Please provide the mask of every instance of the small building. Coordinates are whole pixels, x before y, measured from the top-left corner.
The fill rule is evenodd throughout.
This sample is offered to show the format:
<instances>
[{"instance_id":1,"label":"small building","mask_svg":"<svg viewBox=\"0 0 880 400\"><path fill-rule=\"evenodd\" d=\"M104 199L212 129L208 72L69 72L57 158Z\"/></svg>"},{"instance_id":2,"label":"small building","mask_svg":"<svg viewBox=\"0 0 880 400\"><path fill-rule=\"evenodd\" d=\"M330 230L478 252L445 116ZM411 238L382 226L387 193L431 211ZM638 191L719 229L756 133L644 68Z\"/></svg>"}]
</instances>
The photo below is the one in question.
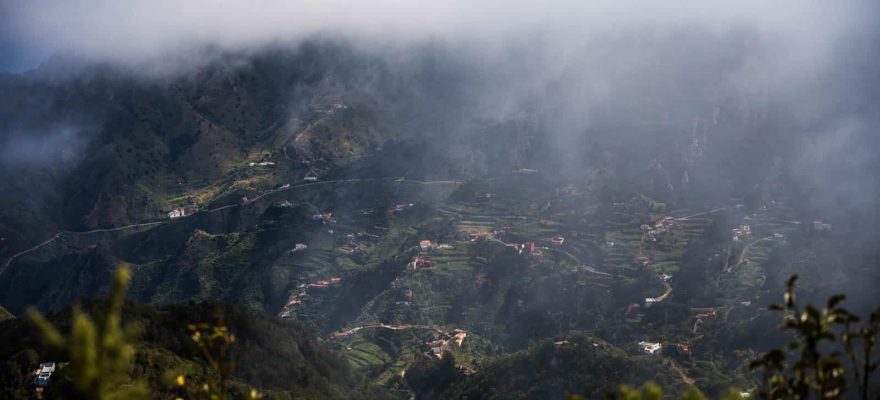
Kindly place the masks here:
<instances>
[{"instance_id":1,"label":"small building","mask_svg":"<svg viewBox=\"0 0 880 400\"><path fill-rule=\"evenodd\" d=\"M309 182L313 182L318 180L318 175L310 171L304 176L303 180Z\"/></svg>"},{"instance_id":2,"label":"small building","mask_svg":"<svg viewBox=\"0 0 880 400\"><path fill-rule=\"evenodd\" d=\"M550 241L551 245L556 246L561 246L564 244L565 238L562 236L556 236L550 239Z\"/></svg>"},{"instance_id":3,"label":"small building","mask_svg":"<svg viewBox=\"0 0 880 400\"><path fill-rule=\"evenodd\" d=\"M494 238L494 236L493 232L483 231L477 231L475 232L470 232L469 235L471 241L475 241L479 239L490 239Z\"/></svg>"},{"instance_id":4,"label":"small building","mask_svg":"<svg viewBox=\"0 0 880 400\"><path fill-rule=\"evenodd\" d=\"M295 244L294 248L289 251L291 252L297 252L306 250L309 247L305 244L301 243L296 243L298 244Z\"/></svg>"},{"instance_id":5,"label":"small building","mask_svg":"<svg viewBox=\"0 0 880 400\"><path fill-rule=\"evenodd\" d=\"M198 207L195 205L184 205L186 206L179 207L174 209L168 213L168 217L172 219L187 216L193 214L198 211Z\"/></svg>"},{"instance_id":6,"label":"small building","mask_svg":"<svg viewBox=\"0 0 880 400\"><path fill-rule=\"evenodd\" d=\"M290 183L285 183L279 187L279 190L286 190L290 188Z\"/></svg>"},{"instance_id":7,"label":"small building","mask_svg":"<svg viewBox=\"0 0 880 400\"><path fill-rule=\"evenodd\" d=\"M638 343L644 353L649 354L657 354L662 348L662 344L655 342L649 342L643 341Z\"/></svg>"},{"instance_id":8,"label":"small building","mask_svg":"<svg viewBox=\"0 0 880 400\"><path fill-rule=\"evenodd\" d=\"M390 209L388 210L388 214L392 214L397 212L401 212L409 208L414 206L414 204L413 203L410 203L406 204L397 204Z\"/></svg>"},{"instance_id":9,"label":"small building","mask_svg":"<svg viewBox=\"0 0 880 400\"><path fill-rule=\"evenodd\" d=\"M330 212L324 212L322 213L317 213L312 215L312 220L317 221L329 222L332 223L336 221L332 218L333 214Z\"/></svg>"},{"instance_id":10,"label":"small building","mask_svg":"<svg viewBox=\"0 0 880 400\"><path fill-rule=\"evenodd\" d=\"M667 282L671 280L672 278L672 276L665 273L661 273L661 274L657 276L664 282Z\"/></svg>"},{"instance_id":11,"label":"small building","mask_svg":"<svg viewBox=\"0 0 880 400\"><path fill-rule=\"evenodd\" d=\"M661 302L661 300L663 299L650 297L645 299L645 303L646 307L647 307L653 304Z\"/></svg>"},{"instance_id":12,"label":"small building","mask_svg":"<svg viewBox=\"0 0 880 400\"><path fill-rule=\"evenodd\" d=\"M434 248L434 244L429 240L421 240L419 246L421 251L426 252L430 251Z\"/></svg>"},{"instance_id":13,"label":"small building","mask_svg":"<svg viewBox=\"0 0 880 400\"><path fill-rule=\"evenodd\" d=\"M816 220L814 221L813 222L813 229L815 233L820 233L831 232L833 226L829 223L824 223L824 222L820 220Z\"/></svg>"},{"instance_id":14,"label":"small building","mask_svg":"<svg viewBox=\"0 0 880 400\"><path fill-rule=\"evenodd\" d=\"M431 261L426 257L420 255L416 255L413 259L408 265L412 270L431 268Z\"/></svg>"},{"instance_id":15,"label":"small building","mask_svg":"<svg viewBox=\"0 0 880 400\"><path fill-rule=\"evenodd\" d=\"M44 388L48 386L51 382L51 377L55 370L56 366L55 362L49 362L45 363L41 363L37 372L37 376L34 380L34 385L39 388Z\"/></svg>"}]
</instances>

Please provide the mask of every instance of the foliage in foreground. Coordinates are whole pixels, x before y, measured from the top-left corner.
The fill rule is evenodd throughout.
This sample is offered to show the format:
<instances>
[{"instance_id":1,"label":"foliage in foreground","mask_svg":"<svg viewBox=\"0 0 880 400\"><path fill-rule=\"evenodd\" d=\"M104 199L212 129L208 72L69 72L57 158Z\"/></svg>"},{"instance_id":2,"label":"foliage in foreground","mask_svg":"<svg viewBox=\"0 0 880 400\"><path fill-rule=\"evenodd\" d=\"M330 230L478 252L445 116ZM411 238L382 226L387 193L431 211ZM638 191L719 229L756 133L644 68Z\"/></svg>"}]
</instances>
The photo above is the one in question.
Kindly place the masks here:
<instances>
[{"instance_id":1,"label":"foliage in foreground","mask_svg":"<svg viewBox=\"0 0 880 400\"><path fill-rule=\"evenodd\" d=\"M65 355L70 364L64 370L70 377L76 397L99 400L133 400L147 398L148 390L142 381L131 381L130 377L135 351L131 343L135 336L136 329L131 325L123 327L121 323L121 313L124 300L124 294L130 278L130 270L123 265L117 270L106 311L102 313L95 319L79 309L74 309L71 333L66 337L51 323L39 313L33 310L28 311L29 316L39 329L47 345Z\"/></svg>"},{"instance_id":2,"label":"foliage in foreground","mask_svg":"<svg viewBox=\"0 0 880 400\"><path fill-rule=\"evenodd\" d=\"M783 321L782 328L794 333L796 339L788 344L787 349L773 349L751 363L750 368L763 370L764 376L758 393L762 398L777 399L804 399L815 397L826 399L835 399L842 396L854 385L859 398L865 400L871 398L871 379L878 366L876 359L876 345L877 334L880 329L880 308L874 311L864 320L839 306L846 297L839 294L828 299L826 307L821 310L811 304L801 307L797 303L795 288L797 276L792 276L788 281L783 304L770 306L772 310L781 312Z\"/></svg>"}]
</instances>

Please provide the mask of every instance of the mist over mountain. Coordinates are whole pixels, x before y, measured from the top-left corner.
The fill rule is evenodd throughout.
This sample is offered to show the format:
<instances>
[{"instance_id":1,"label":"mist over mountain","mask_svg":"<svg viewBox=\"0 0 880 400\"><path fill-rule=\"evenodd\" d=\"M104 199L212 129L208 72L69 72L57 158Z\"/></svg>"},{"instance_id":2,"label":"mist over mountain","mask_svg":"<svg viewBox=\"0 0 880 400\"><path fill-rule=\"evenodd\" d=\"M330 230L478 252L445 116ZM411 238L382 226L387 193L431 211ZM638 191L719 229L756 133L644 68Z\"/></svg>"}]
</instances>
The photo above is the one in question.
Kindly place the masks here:
<instances>
[{"instance_id":1,"label":"mist over mountain","mask_svg":"<svg viewBox=\"0 0 880 400\"><path fill-rule=\"evenodd\" d=\"M132 265L133 279L127 296L147 308L216 301L243 305L243 319L275 324L286 318L321 339L308 363L333 355L353 367L341 387L347 392L358 379L368 379L375 396L431 398L529 398L579 393L595 397L631 380L650 380L651 369L674 394L693 386L715 396L732 387L753 388L757 378L745 369L749 355L783 343L765 306L780 300L787 276L800 274L804 298L818 302L844 291L850 308L862 312L876 307L880 229L880 47L877 3L853 1L825 5L796 2L550 2L363 2L149 2L35 1L0 4L0 51L43 60L22 73L0 73L0 306L19 316L28 306L51 312L107 292L112 271L121 263ZM2 355L14 368L29 369L23 350ZM259 387L261 370L238 371L243 384ZM568 370L577 383L552 385L555 372ZM25 387L14 379L0 377L3 387ZM297 380L296 390L326 390ZM149 327L157 317L146 310L140 317ZM656 354L643 347L655 342L664 349ZM0 66L13 71L23 56Z\"/></svg>"}]
</instances>

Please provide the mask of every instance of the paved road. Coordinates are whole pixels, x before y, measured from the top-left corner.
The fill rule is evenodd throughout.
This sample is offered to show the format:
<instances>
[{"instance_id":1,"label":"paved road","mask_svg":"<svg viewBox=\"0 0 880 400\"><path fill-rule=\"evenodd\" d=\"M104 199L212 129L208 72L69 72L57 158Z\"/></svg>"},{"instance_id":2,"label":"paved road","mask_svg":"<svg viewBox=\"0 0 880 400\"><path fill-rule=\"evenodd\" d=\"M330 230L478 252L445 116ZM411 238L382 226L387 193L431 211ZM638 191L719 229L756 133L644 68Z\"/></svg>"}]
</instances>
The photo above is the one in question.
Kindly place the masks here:
<instances>
[{"instance_id":1,"label":"paved road","mask_svg":"<svg viewBox=\"0 0 880 400\"><path fill-rule=\"evenodd\" d=\"M53 242L65 234L74 235L83 235L104 232L113 232L142 227L157 226L169 223L177 222L185 218L189 218L202 212L207 213L214 213L223 210L252 204L269 195L281 192L309 186L377 180L394 179L392 178L375 178L371 179L351 179L329 180L310 182L291 186L287 188L270 190L265 192L243 204L231 204L201 211L173 219L171 219L134 224L112 228L103 228L86 231L62 231L57 233L47 240L35 246L15 254L8 258L2 268L0 268L0 277L4 273L9 266L18 258L27 254L35 251ZM460 181L430 181L408 180L400 180L400 182L422 184L426 185L439 184L460 184Z\"/></svg>"}]
</instances>

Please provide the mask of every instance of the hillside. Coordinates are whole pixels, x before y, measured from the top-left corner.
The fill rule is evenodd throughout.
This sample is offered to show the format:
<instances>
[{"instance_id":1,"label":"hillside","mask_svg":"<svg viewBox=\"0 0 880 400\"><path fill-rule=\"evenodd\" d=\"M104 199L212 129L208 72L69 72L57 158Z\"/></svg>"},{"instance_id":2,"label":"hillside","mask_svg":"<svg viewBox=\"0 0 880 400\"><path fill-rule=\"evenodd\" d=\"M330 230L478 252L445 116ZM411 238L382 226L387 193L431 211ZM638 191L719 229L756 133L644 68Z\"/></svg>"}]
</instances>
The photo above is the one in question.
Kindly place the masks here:
<instances>
[{"instance_id":1,"label":"hillside","mask_svg":"<svg viewBox=\"0 0 880 400\"><path fill-rule=\"evenodd\" d=\"M209 317L218 306L243 339L238 383L283 395L338 398L378 387L393 393L439 398L553 398L576 392L597 399L617 385L655 379L676 394L693 385L714 397L733 387L751 388L758 379L745 368L755 354L784 342L766 308L779 297L789 273L805 274L803 297L822 299L845 288L863 310L876 304L878 217L872 196L868 211L836 203L860 196L836 195L833 208L820 204L827 187L803 176L815 157L799 151L814 145L823 124L807 121L782 97L755 96L729 88L753 44L706 33L682 42L678 33L613 37L609 43L651 55L666 45L716 60L707 69L678 54L660 68L653 63L608 73L607 90L564 84L583 72L573 67L552 83L520 83L494 72L512 61L482 64L437 45L416 46L399 59L333 40L309 40L295 46L215 54L209 61L172 74L145 77L125 65L76 64L60 56L23 75L0 75L0 141L19 151L0 153L0 304L16 316L33 306L63 323L71 305L109 290L111 271L120 263L131 265L130 315L144 324L138 373L161 391L161 369L202 369L181 324ZM26 321L3 321L8 378L21 386L26 368L43 357ZM647 357L638 342L662 343L665 351ZM600 103L582 102L583 91L601 90Z\"/></svg>"},{"instance_id":2,"label":"hillside","mask_svg":"<svg viewBox=\"0 0 880 400\"><path fill-rule=\"evenodd\" d=\"M620 382L642 382L653 380L674 396L683 391L687 386L673 368L669 361L649 355L634 356L594 336L578 333L573 333L559 338L543 340L524 350L510 354L492 362L479 371L443 389L433 398L456 399L562 399L575 393L588 398L601 398L616 391ZM408 374L407 380L418 379Z\"/></svg>"},{"instance_id":3,"label":"hillside","mask_svg":"<svg viewBox=\"0 0 880 400\"><path fill-rule=\"evenodd\" d=\"M191 303L158 308L147 305L128 303L123 311L124 323L132 322L139 325L141 334L136 346L136 357L133 373L134 378L144 379L151 389L153 398L166 398L172 394L169 378L181 373L196 381L207 381L214 373L206 364L186 329L186 323L215 323L221 319L236 336L237 340L232 350L237 363L231 390L240 397L251 388L257 388L269 399L308 398L321 399L388 398L382 390L366 382L338 355L328 350L307 330L298 324L266 317L252 312L243 307L218 303ZM0 362L3 366L0 378L0 398L9 399L26 398L32 389L29 384L32 378L31 372L39 363L48 361L63 362L44 348L33 325L26 320L14 319L0 322ZM70 308L51 314L48 318L64 330L70 324ZM56 382L47 393L48 398L56 398L64 394L66 382L62 379ZM97 300L82 305L84 310L97 310L103 304Z\"/></svg>"}]
</instances>

